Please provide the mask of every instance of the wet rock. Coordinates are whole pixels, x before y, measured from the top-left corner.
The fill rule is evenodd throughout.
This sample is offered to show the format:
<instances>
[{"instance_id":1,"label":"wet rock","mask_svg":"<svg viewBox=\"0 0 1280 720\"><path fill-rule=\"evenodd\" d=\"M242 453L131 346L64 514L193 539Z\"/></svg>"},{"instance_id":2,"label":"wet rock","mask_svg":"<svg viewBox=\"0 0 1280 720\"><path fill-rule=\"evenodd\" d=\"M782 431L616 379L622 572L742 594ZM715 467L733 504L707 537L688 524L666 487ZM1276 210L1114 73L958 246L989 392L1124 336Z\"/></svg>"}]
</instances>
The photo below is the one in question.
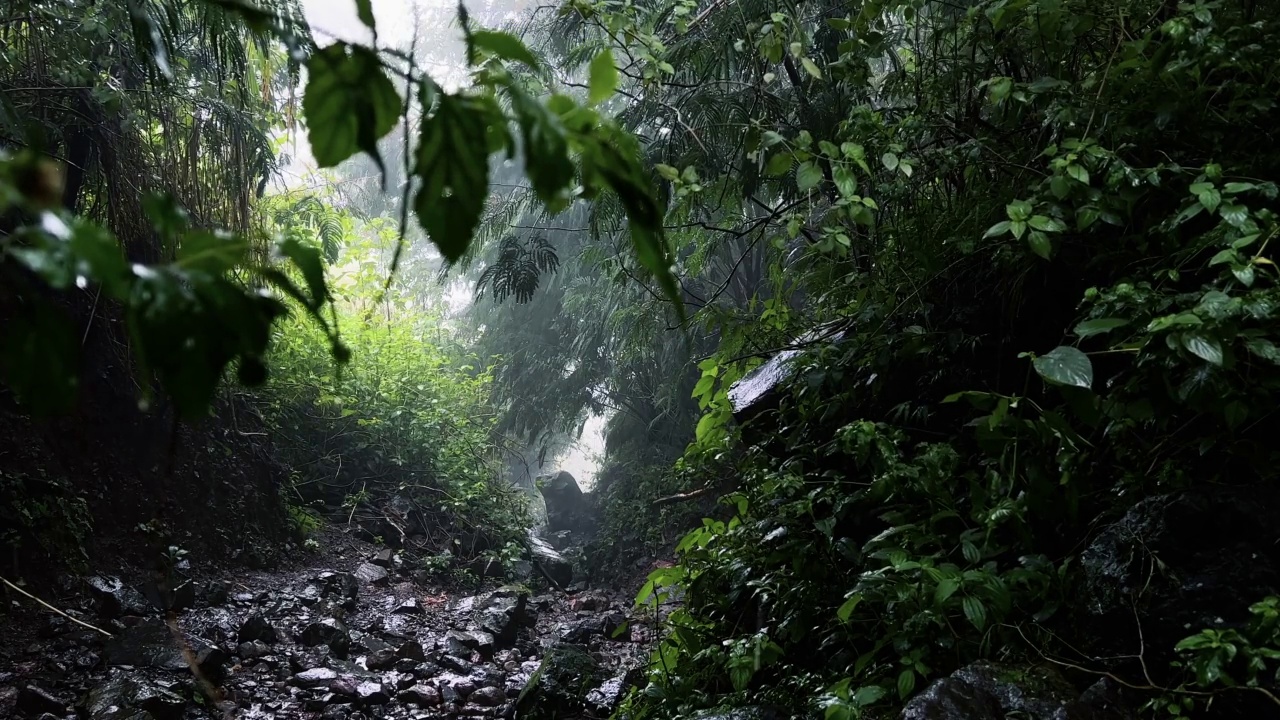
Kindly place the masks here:
<instances>
[{"instance_id":1,"label":"wet rock","mask_svg":"<svg viewBox=\"0 0 1280 720\"><path fill-rule=\"evenodd\" d=\"M113 576L100 575L88 578L86 582L88 593L93 600L97 614L101 619L114 619L124 615L144 615L150 612L151 608L141 593L129 586L125 585L121 579Z\"/></svg>"},{"instance_id":2,"label":"wet rock","mask_svg":"<svg viewBox=\"0 0 1280 720\"><path fill-rule=\"evenodd\" d=\"M1020 717L1035 720L1084 720L1093 716L1079 713L1087 710L1077 703L1075 689L1057 672L1049 668L1027 668L980 661L957 670L951 676L936 681L909 702L900 715L902 720L1002 720L1007 717Z\"/></svg>"},{"instance_id":3,"label":"wet rock","mask_svg":"<svg viewBox=\"0 0 1280 720\"><path fill-rule=\"evenodd\" d=\"M356 690L356 696L360 702L366 705L384 705L390 701L390 695L380 682L368 681L358 683Z\"/></svg>"},{"instance_id":4,"label":"wet rock","mask_svg":"<svg viewBox=\"0 0 1280 720\"><path fill-rule=\"evenodd\" d=\"M572 645L559 644L551 648L523 688L516 702L517 714L533 713L535 707L540 715L560 716L583 712L584 708L584 689L596 686L605 680L595 660L583 650Z\"/></svg>"},{"instance_id":5,"label":"wet rock","mask_svg":"<svg viewBox=\"0 0 1280 720\"><path fill-rule=\"evenodd\" d=\"M392 610L392 613L404 615L420 615L424 613L423 607L416 598L408 598Z\"/></svg>"},{"instance_id":6,"label":"wet rock","mask_svg":"<svg viewBox=\"0 0 1280 720\"><path fill-rule=\"evenodd\" d=\"M104 658L109 665L121 666L150 667L172 671L190 670L189 664L173 633L165 622L157 619L145 621L125 630L107 643L104 649ZM226 653L200 638L183 634L182 639L194 654L199 671L212 678L220 676L222 663L227 659Z\"/></svg>"},{"instance_id":7,"label":"wet rock","mask_svg":"<svg viewBox=\"0 0 1280 720\"><path fill-rule=\"evenodd\" d=\"M479 624L482 630L493 635L497 644L508 646L513 643L520 626L532 626L536 621L536 617L528 605L528 591L522 588L507 586L495 591L485 598L481 611Z\"/></svg>"},{"instance_id":8,"label":"wet rock","mask_svg":"<svg viewBox=\"0 0 1280 720\"><path fill-rule=\"evenodd\" d=\"M389 575L386 569L370 563L363 563L355 570L355 577L362 582L378 586L385 585L389 582Z\"/></svg>"},{"instance_id":9,"label":"wet rock","mask_svg":"<svg viewBox=\"0 0 1280 720\"><path fill-rule=\"evenodd\" d=\"M149 715L159 720L175 720L182 717L187 700L181 696L146 679L119 669L112 669L106 679L92 689L86 697L83 707L91 720L138 720Z\"/></svg>"},{"instance_id":10,"label":"wet rock","mask_svg":"<svg viewBox=\"0 0 1280 720\"><path fill-rule=\"evenodd\" d=\"M531 561L555 583L563 588L569 585L573 579L573 569L571 564L558 552L543 540L531 532L528 538Z\"/></svg>"},{"instance_id":11,"label":"wet rock","mask_svg":"<svg viewBox=\"0 0 1280 720\"><path fill-rule=\"evenodd\" d=\"M387 669L393 666L397 660L396 652L389 648L370 653L366 660L366 666L371 670L382 670Z\"/></svg>"},{"instance_id":12,"label":"wet rock","mask_svg":"<svg viewBox=\"0 0 1280 720\"><path fill-rule=\"evenodd\" d=\"M422 644L415 641L410 641L402 644L396 651L396 657L405 660L420 662L425 660L425 653L423 649Z\"/></svg>"},{"instance_id":13,"label":"wet rock","mask_svg":"<svg viewBox=\"0 0 1280 720\"><path fill-rule=\"evenodd\" d=\"M335 657L345 658L349 650L351 641L349 631L343 622L335 618L329 618L306 625L300 635L300 641L304 646L311 647L322 645L326 646Z\"/></svg>"},{"instance_id":14,"label":"wet rock","mask_svg":"<svg viewBox=\"0 0 1280 720\"><path fill-rule=\"evenodd\" d=\"M495 707L504 703L506 699L503 691L495 687L480 687L467 697L468 702L477 705L484 707Z\"/></svg>"},{"instance_id":15,"label":"wet rock","mask_svg":"<svg viewBox=\"0 0 1280 720\"><path fill-rule=\"evenodd\" d=\"M585 595L575 597L570 600L570 609L574 611L580 611L593 612L603 610L607 605L604 599L595 595Z\"/></svg>"},{"instance_id":16,"label":"wet rock","mask_svg":"<svg viewBox=\"0 0 1280 720\"><path fill-rule=\"evenodd\" d=\"M359 586L357 578L349 573L326 572L321 574L315 579L320 583L322 590L322 595L337 597L347 606L353 607L358 597Z\"/></svg>"},{"instance_id":17,"label":"wet rock","mask_svg":"<svg viewBox=\"0 0 1280 720\"><path fill-rule=\"evenodd\" d=\"M705 710L689 716L689 720L781 720L778 712L765 708L753 706L720 710Z\"/></svg>"},{"instance_id":18,"label":"wet rock","mask_svg":"<svg viewBox=\"0 0 1280 720\"><path fill-rule=\"evenodd\" d=\"M265 656L271 654L271 648L260 640L256 640L249 642L242 642L237 646L236 653L241 659L252 659Z\"/></svg>"},{"instance_id":19,"label":"wet rock","mask_svg":"<svg viewBox=\"0 0 1280 720\"><path fill-rule=\"evenodd\" d=\"M260 641L267 644L275 644L278 640L278 635L276 629L261 615L255 614L248 617L240 627L237 636L237 640L242 643L247 642Z\"/></svg>"},{"instance_id":20,"label":"wet rock","mask_svg":"<svg viewBox=\"0 0 1280 720\"><path fill-rule=\"evenodd\" d=\"M394 552L389 547L378 552L369 559L369 563L385 568L389 568L393 566L394 556Z\"/></svg>"},{"instance_id":21,"label":"wet rock","mask_svg":"<svg viewBox=\"0 0 1280 720\"><path fill-rule=\"evenodd\" d=\"M16 699L15 708L19 713L33 716L45 713L64 714L67 710L68 702L53 693L35 685L29 685L18 692Z\"/></svg>"},{"instance_id":22,"label":"wet rock","mask_svg":"<svg viewBox=\"0 0 1280 720\"><path fill-rule=\"evenodd\" d=\"M589 691L586 696L585 703L587 707L593 714L606 717L611 716L617 708L626 689L627 685L623 677L616 677L607 680L599 686Z\"/></svg>"},{"instance_id":23,"label":"wet rock","mask_svg":"<svg viewBox=\"0 0 1280 720\"><path fill-rule=\"evenodd\" d=\"M337 672L329 668L311 668L295 674L290 681L297 686L307 688L327 686L339 677Z\"/></svg>"},{"instance_id":24,"label":"wet rock","mask_svg":"<svg viewBox=\"0 0 1280 720\"><path fill-rule=\"evenodd\" d=\"M553 532L564 530L586 532L590 530L592 517L590 504L573 475L564 470L553 475L540 477L537 482L546 505L548 529Z\"/></svg>"},{"instance_id":25,"label":"wet rock","mask_svg":"<svg viewBox=\"0 0 1280 720\"><path fill-rule=\"evenodd\" d=\"M221 580L215 580L207 583L204 588L202 594L205 604L210 607L218 607L227 603L229 599L231 586L229 582Z\"/></svg>"},{"instance_id":26,"label":"wet rock","mask_svg":"<svg viewBox=\"0 0 1280 720\"><path fill-rule=\"evenodd\" d=\"M619 641L627 641L631 639L630 627L626 618L620 613L610 613L601 615L565 622L558 629L558 636L562 641L577 644L588 644L593 637L599 637Z\"/></svg>"},{"instance_id":27,"label":"wet rock","mask_svg":"<svg viewBox=\"0 0 1280 720\"><path fill-rule=\"evenodd\" d=\"M1178 493L1147 498L1130 509L1120 520L1102 530L1082 555L1083 599L1087 614L1080 624L1089 632L1084 642L1095 655L1137 654L1140 646L1135 627L1142 627L1148 667L1165 667L1177 642L1201 629L1241 628L1249 618L1248 606L1261 598L1280 593L1280 524L1273 520L1280 509L1280 489L1263 486L1244 488L1209 486Z\"/></svg>"},{"instance_id":28,"label":"wet rock","mask_svg":"<svg viewBox=\"0 0 1280 720\"><path fill-rule=\"evenodd\" d=\"M468 655L470 647L468 643L468 639L467 634L461 631L454 630L450 630L441 641L443 651L448 655L455 656L461 656Z\"/></svg>"},{"instance_id":29,"label":"wet rock","mask_svg":"<svg viewBox=\"0 0 1280 720\"><path fill-rule=\"evenodd\" d=\"M423 684L415 684L409 688L398 693L397 697L401 702L405 702L427 707L432 707L441 704L441 694L435 687Z\"/></svg>"}]
</instances>

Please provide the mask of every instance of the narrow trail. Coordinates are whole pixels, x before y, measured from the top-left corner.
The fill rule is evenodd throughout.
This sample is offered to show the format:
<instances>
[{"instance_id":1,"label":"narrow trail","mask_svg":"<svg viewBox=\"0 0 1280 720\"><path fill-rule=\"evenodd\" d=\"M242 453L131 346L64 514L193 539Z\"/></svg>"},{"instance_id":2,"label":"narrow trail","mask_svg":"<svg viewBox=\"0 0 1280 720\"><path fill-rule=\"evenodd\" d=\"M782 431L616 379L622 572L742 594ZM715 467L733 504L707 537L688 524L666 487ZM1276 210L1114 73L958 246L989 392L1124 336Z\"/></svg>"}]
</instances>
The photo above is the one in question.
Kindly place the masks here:
<instances>
[{"instance_id":1,"label":"narrow trail","mask_svg":"<svg viewBox=\"0 0 1280 720\"><path fill-rule=\"evenodd\" d=\"M309 719L418 718L608 717L628 685L636 682L653 634L652 625L632 614L627 592L587 590L573 594L516 585L451 590L415 581L391 553L330 528L321 535L321 551L300 557L287 569L195 577L177 593L171 624L134 585L104 576L71 582L53 605L114 635L109 638L37 607L11 607L0 628L0 717L172 720L183 718L290 718ZM210 699L198 676L206 678L217 694Z\"/></svg>"}]
</instances>

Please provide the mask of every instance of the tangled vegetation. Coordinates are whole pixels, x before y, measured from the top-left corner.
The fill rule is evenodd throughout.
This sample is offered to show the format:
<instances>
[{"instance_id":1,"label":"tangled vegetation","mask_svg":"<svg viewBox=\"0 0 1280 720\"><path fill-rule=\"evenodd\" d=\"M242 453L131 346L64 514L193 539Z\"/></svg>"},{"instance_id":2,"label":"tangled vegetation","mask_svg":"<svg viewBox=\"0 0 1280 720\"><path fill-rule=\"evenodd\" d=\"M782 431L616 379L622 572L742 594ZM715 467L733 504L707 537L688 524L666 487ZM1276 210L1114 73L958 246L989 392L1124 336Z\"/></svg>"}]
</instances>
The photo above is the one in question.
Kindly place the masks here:
<instances>
[{"instance_id":1,"label":"tangled vegetation","mask_svg":"<svg viewBox=\"0 0 1280 720\"><path fill-rule=\"evenodd\" d=\"M672 718L715 707L772 707L829 720L889 716L935 681L982 658L1118 679L1150 717L1276 712L1280 587L1260 581L1216 611L1220 625L1138 633L1139 648L1107 645L1158 613L1151 585L1178 577L1156 550L1133 551L1151 582L1122 597L1120 617L1089 614L1122 589L1100 588L1090 555L1109 531L1187 498L1233 498L1265 508L1280 462L1272 437L1280 382L1280 273L1276 266L1280 8L1252 0L872 0L829 2L568 0L495 31L459 11L466 55L460 86L430 74L418 50L381 45L370 1L353 3L374 44L314 41L293 2L23 3L4 33L0 267L6 282L3 378L28 412L66 408L75 401L83 342L63 306L104 299L123 320L136 387L190 417L215 407L221 381L234 370L294 475L289 502L341 519L398 498L433 518L420 532L437 551L466 535L490 557L514 562L528 519L515 468L547 464L592 415L608 417L604 460L595 489L601 529L587 557L613 571L673 547L679 561L652 574L636 599L642 613L675 603L646 677L622 709L628 718ZM265 192L284 144L272 139L301 120L323 190ZM784 355L782 376L760 403L735 402L734 385ZM387 192L344 195L343 181L371 175ZM43 63L48 48L63 43L76 64ZM120 178L146 175L155 187L124 187ZM76 504L37 507L78 519ZM50 157L71 167L57 182ZM48 110L50 96L79 110Z\"/></svg>"}]
</instances>

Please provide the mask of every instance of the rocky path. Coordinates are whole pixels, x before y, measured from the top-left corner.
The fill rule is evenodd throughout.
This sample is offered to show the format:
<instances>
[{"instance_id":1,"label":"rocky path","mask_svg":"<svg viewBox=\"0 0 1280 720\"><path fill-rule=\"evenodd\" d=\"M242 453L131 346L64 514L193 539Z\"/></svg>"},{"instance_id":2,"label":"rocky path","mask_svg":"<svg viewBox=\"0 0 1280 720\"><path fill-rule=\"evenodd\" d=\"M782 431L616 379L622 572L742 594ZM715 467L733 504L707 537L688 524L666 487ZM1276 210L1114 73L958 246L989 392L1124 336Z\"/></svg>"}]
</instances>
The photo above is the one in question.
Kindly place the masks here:
<instances>
[{"instance_id":1,"label":"rocky path","mask_svg":"<svg viewBox=\"0 0 1280 720\"><path fill-rule=\"evenodd\" d=\"M368 718L607 718L644 661L652 628L631 615L624 595L587 591L571 594L514 586L492 587L475 592L450 592L413 580L390 553L344 537L326 538L326 547L344 548L286 570L194 579L172 595L176 612L161 615L137 588L107 575L68 584L68 593L56 603L70 615L110 632L111 638L51 613L11 606L0 636L0 717L112 720L175 720L179 718L311 718L361 720Z\"/></svg>"}]
</instances>

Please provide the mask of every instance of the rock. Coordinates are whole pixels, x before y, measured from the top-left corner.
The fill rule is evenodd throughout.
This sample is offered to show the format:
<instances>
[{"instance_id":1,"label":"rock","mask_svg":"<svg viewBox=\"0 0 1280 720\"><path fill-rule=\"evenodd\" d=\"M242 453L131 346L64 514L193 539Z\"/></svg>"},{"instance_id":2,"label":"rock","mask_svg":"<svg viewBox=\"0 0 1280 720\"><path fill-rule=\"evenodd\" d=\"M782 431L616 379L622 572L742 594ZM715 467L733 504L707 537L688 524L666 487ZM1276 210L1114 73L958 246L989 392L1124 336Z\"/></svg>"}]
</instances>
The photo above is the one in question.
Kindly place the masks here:
<instances>
[{"instance_id":1,"label":"rock","mask_svg":"<svg viewBox=\"0 0 1280 720\"><path fill-rule=\"evenodd\" d=\"M215 580L207 583L203 592L204 603L210 607L218 607L228 602L231 586L229 582L220 580Z\"/></svg>"},{"instance_id":2,"label":"rock","mask_svg":"<svg viewBox=\"0 0 1280 720\"><path fill-rule=\"evenodd\" d=\"M251 642L242 642L237 647L236 654L242 659L251 659L269 655L271 652L271 648L260 640L255 640Z\"/></svg>"},{"instance_id":3,"label":"rock","mask_svg":"<svg viewBox=\"0 0 1280 720\"><path fill-rule=\"evenodd\" d=\"M750 706L737 708L701 711L687 717L691 720L779 720L780 715L772 710L760 707Z\"/></svg>"},{"instance_id":4,"label":"rock","mask_svg":"<svg viewBox=\"0 0 1280 720\"><path fill-rule=\"evenodd\" d=\"M311 623L305 627L300 635L300 641L304 646L311 647L322 645L327 646L335 657L346 658L351 642L349 632L343 622L335 618L328 618L323 620Z\"/></svg>"},{"instance_id":5,"label":"rock","mask_svg":"<svg viewBox=\"0 0 1280 720\"><path fill-rule=\"evenodd\" d=\"M1264 597L1280 593L1280 524L1273 520L1280 509L1280 489L1263 486L1244 488L1208 486L1178 493L1147 498L1130 509L1120 520L1102 530L1081 556L1085 617L1077 623L1088 631L1082 642L1095 655L1132 655L1140 650L1136 627L1141 625L1148 667L1165 667L1177 642L1202 629L1242 628L1249 617L1248 606Z\"/></svg>"},{"instance_id":6,"label":"rock","mask_svg":"<svg viewBox=\"0 0 1280 720\"><path fill-rule=\"evenodd\" d=\"M355 577L362 582L374 585L386 585L388 582L389 574L385 568L369 563L363 563L355 570Z\"/></svg>"},{"instance_id":7,"label":"rock","mask_svg":"<svg viewBox=\"0 0 1280 720\"><path fill-rule=\"evenodd\" d=\"M262 615L254 614L245 620L239 629L237 639L240 643L258 641L268 644L274 644L279 640L275 629Z\"/></svg>"},{"instance_id":8,"label":"rock","mask_svg":"<svg viewBox=\"0 0 1280 720\"><path fill-rule=\"evenodd\" d=\"M519 715L533 712L535 708L540 715L563 716L583 712L585 704L584 690L602 683L604 678L595 660L583 650L573 645L552 645L537 670L532 674L517 698L516 710Z\"/></svg>"},{"instance_id":9,"label":"rock","mask_svg":"<svg viewBox=\"0 0 1280 720\"><path fill-rule=\"evenodd\" d=\"M186 699L143 678L119 669L112 669L106 679L92 689L84 701L84 709L91 720L140 720L147 717L153 717L159 720L176 720L182 716L187 703Z\"/></svg>"},{"instance_id":10,"label":"rock","mask_svg":"<svg viewBox=\"0 0 1280 720\"><path fill-rule=\"evenodd\" d=\"M510 586L506 586L496 590L485 598L481 607L479 623L482 630L493 635L496 645L507 647L514 643L519 626L532 626L536 621L536 616L528 604L529 595L527 589Z\"/></svg>"},{"instance_id":11,"label":"rock","mask_svg":"<svg viewBox=\"0 0 1280 720\"><path fill-rule=\"evenodd\" d=\"M157 619L144 621L115 636L104 648L104 658L109 665L121 666L150 667L172 671L190 670L187 659L165 622ZM212 679L220 676L222 663L227 659L226 653L198 637L190 636L183 633L183 639L195 656L198 668L204 674Z\"/></svg>"},{"instance_id":12,"label":"rock","mask_svg":"<svg viewBox=\"0 0 1280 720\"><path fill-rule=\"evenodd\" d=\"M581 611L592 612L601 610L606 607L606 603L604 599L598 596L592 595L585 595L575 597L570 600L570 609L574 611Z\"/></svg>"},{"instance_id":13,"label":"rock","mask_svg":"<svg viewBox=\"0 0 1280 720\"><path fill-rule=\"evenodd\" d=\"M631 640L630 626L625 616L619 613L610 613L599 616L584 618L563 623L558 630L558 636L562 641L577 644L587 644L593 636L620 641L627 641Z\"/></svg>"},{"instance_id":14,"label":"rock","mask_svg":"<svg viewBox=\"0 0 1280 720\"><path fill-rule=\"evenodd\" d=\"M124 615L147 615L152 609L140 592L126 585L118 577L101 575L88 578L86 582L90 597L94 600L95 608L99 617L103 619L114 619Z\"/></svg>"},{"instance_id":15,"label":"rock","mask_svg":"<svg viewBox=\"0 0 1280 720\"><path fill-rule=\"evenodd\" d=\"M467 698L468 702L477 705L484 707L495 707L504 703L506 699L503 691L496 687L480 687L470 694Z\"/></svg>"},{"instance_id":16,"label":"rock","mask_svg":"<svg viewBox=\"0 0 1280 720\"><path fill-rule=\"evenodd\" d=\"M323 572L316 579L322 586L322 595L339 597L345 606L354 607L358 594L359 588L357 578L350 573Z\"/></svg>"},{"instance_id":17,"label":"rock","mask_svg":"<svg viewBox=\"0 0 1280 720\"><path fill-rule=\"evenodd\" d=\"M389 548L385 548L377 553L369 559L369 563L385 568L389 568L393 566L394 555L394 551Z\"/></svg>"},{"instance_id":18,"label":"rock","mask_svg":"<svg viewBox=\"0 0 1280 720\"><path fill-rule=\"evenodd\" d=\"M420 615L424 613L421 603L415 598L408 598L392 610L392 614L413 615Z\"/></svg>"},{"instance_id":19,"label":"rock","mask_svg":"<svg viewBox=\"0 0 1280 720\"><path fill-rule=\"evenodd\" d=\"M449 630L441 641L443 651L448 655L453 656L460 656L469 655L470 647L467 634L461 631L453 630Z\"/></svg>"},{"instance_id":20,"label":"rock","mask_svg":"<svg viewBox=\"0 0 1280 720\"><path fill-rule=\"evenodd\" d=\"M396 697L401 701L427 707L435 706L441 704L441 694L436 688L428 685L420 684L416 684L405 690L402 690Z\"/></svg>"},{"instance_id":21,"label":"rock","mask_svg":"<svg viewBox=\"0 0 1280 720\"><path fill-rule=\"evenodd\" d=\"M366 705L384 705L390 701L390 695L380 682L368 681L358 683L356 690L356 696L360 702Z\"/></svg>"},{"instance_id":22,"label":"rock","mask_svg":"<svg viewBox=\"0 0 1280 720\"><path fill-rule=\"evenodd\" d=\"M20 714L35 715L43 713L66 714L69 703L65 700L44 689L33 684L21 689L17 695L15 707Z\"/></svg>"},{"instance_id":23,"label":"rock","mask_svg":"<svg viewBox=\"0 0 1280 720\"><path fill-rule=\"evenodd\" d=\"M291 680L295 685L306 688L327 686L338 678L338 673L332 669L326 668L312 668L298 673L293 676Z\"/></svg>"},{"instance_id":24,"label":"rock","mask_svg":"<svg viewBox=\"0 0 1280 720\"><path fill-rule=\"evenodd\" d=\"M1045 667L1025 668L979 660L956 671L949 677L937 680L908 703L900 716L902 720L1002 720L1007 717L1027 718L1031 720L1093 720L1092 709L1078 702L1076 690L1054 669Z\"/></svg>"},{"instance_id":25,"label":"rock","mask_svg":"<svg viewBox=\"0 0 1280 720\"><path fill-rule=\"evenodd\" d=\"M595 716L608 717L616 710L627 687L624 677L616 677L608 680L588 692L585 701L587 707Z\"/></svg>"},{"instance_id":26,"label":"rock","mask_svg":"<svg viewBox=\"0 0 1280 720\"><path fill-rule=\"evenodd\" d=\"M395 651L389 648L372 653L366 657L366 667L371 670L382 670L387 669L393 666L397 659Z\"/></svg>"},{"instance_id":27,"label":"rock","mask_svg":"<svg viewBox=\"0 0 1280 720\"><path fill-rule=\"evenodd\" d=\"M396 651L396 657L401 659L419 662L425 661L425 654L422 644L415 641L410 641L402 644Z\"/></svg>"},{"instance_id":28,"label":"rock","mask_svg":"<svg viewBox=\"0 0 1280 720\"><path fill-rule=\"evenodd\" d=\"M547 510L547 527L552 532L567 530L581 532L589 532L592 524L592 515L590 505L575 478L566 471L560 471L554 475L540 477L537 481Z\"/></svg>"},{"instance_id":29,"label":"rock","mask_svg":"<svg viewBox=\"0 0 1280 720\"><path fill-rule=\"evenodd\" d=\"M543 540L531 532L528 538L531 561L555 583L563 588L571 583L573 579L573 569L570 563L559 553Z\"/></svg>"}]
</instances>

